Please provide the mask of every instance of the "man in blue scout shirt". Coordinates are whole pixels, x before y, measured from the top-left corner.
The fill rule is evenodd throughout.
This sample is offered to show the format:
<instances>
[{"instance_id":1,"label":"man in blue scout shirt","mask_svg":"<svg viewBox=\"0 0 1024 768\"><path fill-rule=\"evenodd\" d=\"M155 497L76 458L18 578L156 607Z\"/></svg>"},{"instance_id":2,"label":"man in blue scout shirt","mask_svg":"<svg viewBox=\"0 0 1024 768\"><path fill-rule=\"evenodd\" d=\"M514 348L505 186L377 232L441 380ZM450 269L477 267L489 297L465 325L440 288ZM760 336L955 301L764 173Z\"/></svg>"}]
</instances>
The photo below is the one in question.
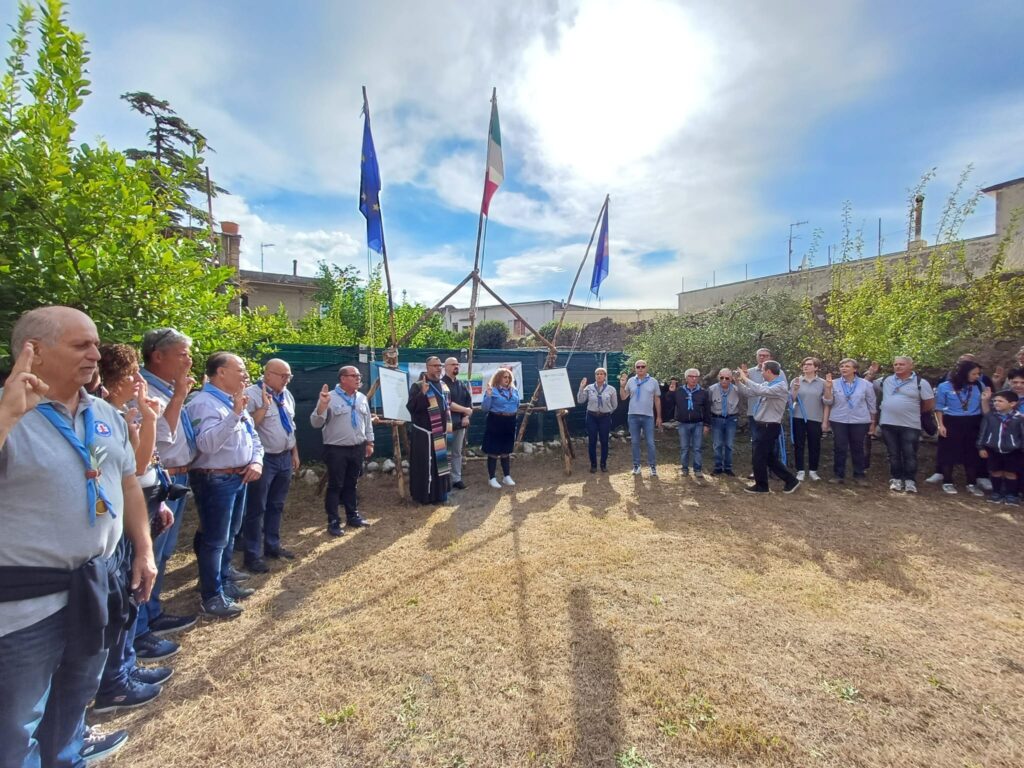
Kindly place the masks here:
<instances>
[{"instance_id":1,"label":"man in blue scout shirt","mask_svg":"<svg viewBox=\"0 0 1024 768\"><path fill-rule=\"evenodd\" d=\"M291 368L286 361L275 358L265 364L262 378L244 391L248 399L247 408L251 414L264 449L263 475L247 490L246 515L243 523L244 551L244 563L247 570L256 573L266 573L270 569L263 557L293 559L295 554L280 545L280 525L293 473L299 468L299 457L295 434L295 400L287 385L292 379Z\"/></svg>"},{"instance_id":2,"label":"man in blue scout shirt","mask_svg":"<svg viewBox=\"0 0 1024 768\"><path fill-rule=\"evenodd\" d=\"M247 485L261 477L264 450L251 418L245 408L247 399L243 392L248 379L244 363L237 355L218 351L209 357L205 368L208 381L186 407L187 416L195 426L196 442L199 453L190 470L190 482L194 490L202 532L198 552L199 576L203 613L218 618L233 618L243 611L236 601L250 595L254 590L239 585L228 578L234 539L240 529L244 512Z\"/></svg>"},{"instance_id":3,"label":"man in blue scout shirt","mask_svg":"<svg viewBox=\"0 0 1024 768\"><path fill-rule=\"evenodd\" d=\"M94 376L99 358L97 329L88 316L69 307L43 307L24 313L13 328L11 348L17 359L0 398L0 583L0 766L80 765L85 707L95 694L112 637L127 623L129 589L139 603L148 599L156 574L145 501L135 473L135 459L124 420L111 405L88 395L83 388ZM136 550L129 585L118 584L115 548L123 532Z\"/></svg>"}]
</instances>

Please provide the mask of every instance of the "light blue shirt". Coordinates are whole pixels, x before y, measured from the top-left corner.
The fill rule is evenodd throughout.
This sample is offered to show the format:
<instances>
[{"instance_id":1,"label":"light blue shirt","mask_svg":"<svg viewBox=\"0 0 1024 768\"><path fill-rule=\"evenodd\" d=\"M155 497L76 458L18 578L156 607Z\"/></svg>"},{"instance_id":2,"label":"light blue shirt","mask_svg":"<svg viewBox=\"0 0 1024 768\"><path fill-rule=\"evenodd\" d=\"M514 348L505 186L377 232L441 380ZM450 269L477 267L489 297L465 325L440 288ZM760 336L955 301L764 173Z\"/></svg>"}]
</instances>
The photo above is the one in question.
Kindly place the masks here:
<instances>
[{"instance_id":1,"label":"light blue shirt","mask_svg":"<svg viewBox=\"0 0 1024 768\"><path fill-rule=\"evenodd\" d=\"M517 412L520 402L520 395L516 387L508 388L510 389L494 387L491 396L485 393L481 405L482 411L503 414L511 414Z\"/></svg>"},{"instance_id":2,"label":"light blue shirt","mask_svg":"<svg viewBox=\"0 0 1024 768\"><path fill-rule=\"evenodd\" d=\"M958 394L954 389L952 382L947 380L939 384L935 392L936 398L935 409L940 411L945 415L957 417L978 415L982 413L981 406L981 389L980 383L971 383L967 385L966 392L962 391Z\"/></svg>"},{"instance_id":3,"label":"light blue shirt","mask_svg":"<svg viewBox=\"0 0 1024 768\"><path fill-rule=\"evenodd\" d=\"M852 384L847 383L842 377L833 380L832 397L832 405L829 417L830 422L849 424L871 423L877 411L875 389L869 382L861 377L855 376Z\"/></svg>"},{"instance_id":4,"label":"light blue shirt","mask_svg":"<svg viewBox=\"0 0 1024 768\"><path fill-rule=\"evenodd\" d=\"M251 418L245 410L238 414L208 392L198 392L183 409L183 418L186 414L195 427L198 455L192 465L194 469L226 469L243 467L253 463L262 464L264 449Z\"/></svg>"},{"instance_id":5,"label":"light blue shirt","mask_svg":"<svg viewBox=\"0 0 1024 768\"><path fill-rule=\"evenodd\" d=\"M626 389L629 395L628 415L655 416L655 400L661 398L660 385L657 379L649 375L642 379L634 375L627 380Z\"/></svg>"}]
</instances>

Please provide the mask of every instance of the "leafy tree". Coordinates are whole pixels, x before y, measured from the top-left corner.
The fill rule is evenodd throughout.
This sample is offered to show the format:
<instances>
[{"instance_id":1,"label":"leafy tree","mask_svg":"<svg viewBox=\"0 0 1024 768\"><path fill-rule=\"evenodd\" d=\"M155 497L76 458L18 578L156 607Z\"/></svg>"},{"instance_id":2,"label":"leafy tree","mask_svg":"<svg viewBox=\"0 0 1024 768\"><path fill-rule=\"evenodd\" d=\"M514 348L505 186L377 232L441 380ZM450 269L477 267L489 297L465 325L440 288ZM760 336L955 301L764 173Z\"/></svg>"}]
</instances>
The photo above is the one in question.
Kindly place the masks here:
<instances>
[{"instance_id":1,"label":"leafy tree","mask_svg":"<svg viewBox=\"0 0 1024 768\"><path fill-rule=\"evenodd\" d=\"M558 323L556 319L543 324L537 331L544 338L550 340L557 346L573 346L581 329L580 324L568 323L564 323L559 331L557 340L552 338Z\"/></svg>"},{"instance_id":2,"label":"leafy tree","mask_svg":"<svg viewBox=\"0 0 1024 768\"><path fill-rule=\"evenodd\" d=\"M79 308L94 318L104 341L135 341L149 327L169 323L192 333L224 313L232 294L221 289L231 271L215 267L208 245L174 234L172 212L184 202L183 179L171 168L142 157L134 163L102 142L95 147L73 144L74 115L89 92L83 69L88 59L84 36L68 28L61 0L45 0L37 17L30 5L22 2L0 86L0 268L5 272L0 291L0 343L6 344L13 321L25 310L44 304L61 303ZM29 70L31 39L37 30L39 38L33 70ZM161 194L156 194L152 180L161 180Z\"/></svg>"},{"instance_id":3,"label":"leafy tree","mask_svg":"<svg viewBox=\"0 0 1024 768\"><path fill-rule=\"evenodd\" d=\"M645 359L659 378L680 375L689 367L698 368L704 377L710 377L723 367L734 367L744 362L752 363L755 351L761 347L771 348L774 357L789 371L797 369L799 361L823 342L822 334L812 321L808 304L785 293L741 297L726 306L696 315L666 316L653 320L645 331L634 339L626 350L630 359Z\"/></svg>"},{"instance_id":4,"label":"leafy tree","mask_svg":"<svg viewBox=\"0 0 1024 768\"><path fill-rule=\"evenodd\" d=\"M508 338L508 328L507 324L497 320L488 320L480 323L476 326L475 335L475 346L480 349L503 349Z\"/></svg>"},{"instance_id":5,"label":"leafy tree","mask_svg":"<svg viewBox=\"0 0 1024 768\"><path fill-rule=\"evenodd\" d=\"M185 190L186 194L175 209L168 211L172 221L177 225L196 222L205 227L211 226L207 210L192 203L187 194L191 193L205 200L208 189L204 153L211 150L204 135L178 116L167 101L159 99L147 92L129 92L121 96L133 110L152 120L154 125L147 133L151 149L127 149L124 154L132 161L151 160L157 167L169 167L174 175L175 191ZM153 176L153 188L164 197L170 192L159 173ZM228 193L225 189L210 182L209 188L210 197Z\"/></svg>"}]
</instances>

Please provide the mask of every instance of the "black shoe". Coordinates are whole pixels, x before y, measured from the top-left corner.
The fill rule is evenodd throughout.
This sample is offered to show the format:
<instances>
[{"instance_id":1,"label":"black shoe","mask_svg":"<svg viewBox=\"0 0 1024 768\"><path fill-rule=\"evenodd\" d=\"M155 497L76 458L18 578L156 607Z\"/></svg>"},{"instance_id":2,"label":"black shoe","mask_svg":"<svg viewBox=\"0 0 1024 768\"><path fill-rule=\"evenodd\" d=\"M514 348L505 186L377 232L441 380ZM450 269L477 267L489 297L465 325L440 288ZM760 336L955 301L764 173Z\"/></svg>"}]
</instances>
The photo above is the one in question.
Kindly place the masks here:
<instances>
[{"instance_id":1,"label":"black shoe","mask_svg":"<svg viewBox=\"0 0 1024 768\"><path fill-rule=\"evenodd\" d=\"M258 558L254 560L245 562L243 568L249 572L255 574L262 574L269 573L271 569L263 558Z\"/></svg>"},{"instance_id":2,"label":"black shoe","mask_svg":"<svg viewBox=\"0 0 1024 768\"><path fill-rule=\"evenodd\" d=\"M463 490L467 488L464 482L460 480L452 483L452 487L456 489Z\"/></svg>"},{"instance_id":3,"label":"black shoe","mask_svg":"<svg viewBox=\"0 0 1024 768\"><path fill-rule=\"evenodd\" d=\"M754 480L755 478L755 477L753 473L749 473L747 477L748 480Z\"/></svg>"},{"instance_id":4,"label":"black shoe","mask_svg":"<svg viewBox=\"0 0 1024 768\"><path fill-rule=\"evenodd\" d=\"M787 482L784 487L783 492L786 494L790 494L797 490L802 482L794 478L793 480Z\"/></svg>"},{"instance_id":5,"label":"black shoe","mask_svg":"<svg viewBox=\"0 0 1024 768\"><path fill-rule=\"evenodd\" d=\"M354 528L368 527L371 524L360 516L358 515L352 518L347 519L346 523L349 527Z\"/></svg>"},{"instance_id":6,"label":"black shoe","mask_svg":"<svg viewBox=\"0 0 1024 768\"><path fill-rule=\"evenodd\" d=\"M343 536L345 532L340 523L330 523L327 527L327 532L332 536L338 537Z\"/></svg>"},{"instance_id":7,"label":"black shoe","mask_svg":"<svg viewBox=\"0 0 1024 768\"><path fill-rule=\"evenodd\" d=\"M719 469L713 469L711 474L716 476L722 474L723 474L723 470Z\"/></svg>"},{"instance_id":8,"label":"black shoe","mask_svg":"<svg viewBox=\"0 0 1024 768\"><path fill-rule=\"evenodd\" d=\"M244 572L238 569L233 564L228 566L227 579L236 583L245 581L251 578L250 574Z\"/></svg>"},{"instance_id":9,"label":"black shoe","mask_svg":"<svg viewBox=\"0 0 1024 768\"><path fill-rule=\"evenodd\" d=\"M265 557L273 559L279 559L292 560L297 556L292 552L280 546L276 551L265 551Z\"/></svg>"},{"instance_id":10,"label":"black shoe","mask_svg":"<svg viewBox=\"0 0 1024 768\"><path fill-rule=\"evenodd\" d=\"M128 731L123 729L111 732L105 732L96 726L87 726L80 755L83 761L87 764L113 754L125 745L129 737Z\"/></svg>"},{"instance_id":11,"label":"black shoe","mask_svg":"<svg viewBox=\"0 0 1024 768\"><path fill-rule=\"evenodd\" d=\"M154 632L150 631L135 638L133 646L138 659L146 661L158 661L169 658L179 652L180 646L175 642L157 637Z\"/></svg>"},{"instance_id":12,"label":"black shoe","mask_svg":"<svg viewBox=\"0 0 1024 768\"><path fill-rule=\"evenodd\" d=\"M595 474L597 471L597 467L593 465L590 468L590 472L591 474Z\"/></svg>"},{"instance_id":13,"label":"black shoe","mask_svg":"<svg viewBox=\"0 0 1024 768\"><path fill-rule=\"evenodd\" d=\"M735 473L731 470L724 470L723 473L727 476L732 477L736 477Z\"/></svg>"},{"instance_id":14,"label":"black shoe","mask_svg":"<svg viewBox=\"0 0 1024 768\"><path fill-rule=\"evenodd\" d=\"M765 494L770 493L770 490L766 488L760 488L756 485L745 486L744 490L745 492L755 494Z\"/></svg>"},{"instance_id":15,"label":"black shoe","mask_svg":"<svg viewBox=\"0 0 1024 768\"><path fill-rule=\"evenodd\" d=\"M600 467L600 471L607 474L608 470L607 466L603 465Z\"/></svg>"},{"instance_id":16,"label":"black shoe","mask_svg":"<svg viewBox=\"0 0 1024 768\"><path fill-rule=\"evenodd\" d=\"M165 637L194 626L197 622L197 615L179 616L163 613L149 622L149 628L152 633L158 637Z\"/></svg>"},{"instance_id":17,"label":"black shoe","mask_svg":"<svg viewBox=\"0 0 1024 768\"><path fill-rule=\"evenodd\" d=\"M236 601L245 599L254 594L256 590L252 588L241 586L229 581L223 584L223 594L227 597Z\"/></svg>"}]
</instances>

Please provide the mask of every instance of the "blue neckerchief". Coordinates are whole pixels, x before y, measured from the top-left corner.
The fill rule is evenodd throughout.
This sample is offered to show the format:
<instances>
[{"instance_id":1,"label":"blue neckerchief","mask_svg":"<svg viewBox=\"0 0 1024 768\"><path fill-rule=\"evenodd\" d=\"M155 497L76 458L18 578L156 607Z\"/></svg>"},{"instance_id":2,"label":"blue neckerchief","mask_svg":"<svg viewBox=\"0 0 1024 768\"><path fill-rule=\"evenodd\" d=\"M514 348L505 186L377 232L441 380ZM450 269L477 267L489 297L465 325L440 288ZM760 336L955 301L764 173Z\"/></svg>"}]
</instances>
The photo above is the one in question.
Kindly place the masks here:
<instances>
[{"instance_id":1,"label":"blue neckerchief","mask_svg":"<svg viewBox=\"0 0 1024 768\"><path fill-rule=\"evenodd\" d=\"M893 375L893 393L894 395L899 393L903 387L916 380L916 374L912 372L910 376L906 379L901 381L897 376Z\"/></svg>"},{"instance_id":2,"label":"blue neckerchief","mask_svg":"<svg viewBox=\"0 0 1024 768\"><path fill-rule=\"evenodd\" d=\"M798 393L795 398L795 403L798 405L802 418L806 423L808 420L805 408L802 402L801 396ZM798 382L801 379L797 379Z\"/></svg>"},{"instance_id":3,"label":"blue neckerchief","mask_svg":"<svg viewBox=\"0 0 1024 768\"><path fill-rule=\"evenodd\" d=\"M291 435L293 431L293 426L285 406L285 399L284 392L278 393L274 393L268 386L267 390L270 394L272 400L276 404L282 426L287 435ZM264 387L264 383L262 379L257 380L256 384L262 392Z\"/></svg>"},{"instance_id":4,"label":"blue neckerchief","mask_svg":"<svg viewBox=\"0 0 1024 768\"><path fill-rule=\"evenodd\" d=\"M753 414L755 418L760 410L766 402L767 398L765 395L759 398ZM784 381L781 375L776 377L772 382L768 384L769 387L773 387L783 383Z\"/></svg>"},{"instance_id":5,"label":"blue neckerchief","mask_svg":"<svg viewBox=\"0 0 1024 768\"><path fill-rule=\"evenodd\" d=\"M186 414L183 407L179 417L179 422L184 432L188 446L192 452L196 452L197 450L195 429ZM162 381L154 374L143 367L140 372L149 385L155 388L169 398L173 398L174 392Z\"/></svg>"},{"instance_id":6,"label":"blue neckerchief","mask_svg":"<svg viewBox=\"0 0 1024 768\"><path fill-rule=\"evenodd\" d=\"M856 391L858 383L858 377L855 375L852 386L848 387L845 379L840 376L839 382L848 404L849 404Z\"/></svg>"},{"instance_id":7,"label":"blue neckerchief","mask_svg":"<svg viewBox=\"0 0 1024 768\"><path fill-rule=\"evenodd\" d=\"M95 526L97 510L97 499L104 504L112 517L116 517L113 506L99 482L99 475L89 476L94 471L91 450L93 446L96 430L95 418L90 406L86 406L83 413L84 419L85 443L80 440L73 428L54 407L51 403L41 403L35 407L58 431L79 454L86 469L87 489L87 510L90 526Z\"/></svg>"},{"instance_id":8,"label":"blue neckerchief","mask_svg":"<svg viewBox=\"0 0 1024 768\"><path fill-rule=\"evenodd\" d=\"M436 394L440 401L442 410L448 410L449 406L448 401L444 394L443 389L440 385L428 379L429 389Z\"/></svg>"},{"instance_id":9,"label":"blue neckerchief","mask_svg":"<svg viewBox=\"0 0 1024 768\"><path fill-rule=\"evenodd\" d=\"M595 382L594 387L594 391L597 397L598 410L602 409L602 395L603 391L607 388L607 384L603 385L599 390L598 386Z\"/></svg>"},{"instance_id":10,"label":"blue neckerchief","mask_svg":"<svg viewBox=\"0 0 1024 768\"><path fill-rule=\"evenodd\" d=\"M996 411L995 413L1000 420L1004 425L1010 422L1015 416L1014 410L1010 410L1005 414L1000 413Z\"/></svg>"},{"instance_id":11,"label":"blue neckerchief","mask_svg":"<svg viewBox=\"0 0 1024 768\"><path fill-rule=\"evenodd\" d=\"M640 390L644 384L648 381L650 377L646 376L642 379L638 376L634 376L635 385L636 393L639 394Z\"/></svg>"},{"instance_id":12,"label":"blue neckerchief","mask_svg":"<svg viewBox=\"0 0 1024 768\"><path fill-rule=\"evenodd\" d=\"M217 400L232 410L234 409L234 402L232 397L211 383L207 383L202 387L202 391L211 395ZM254 429L252 423L244 408L240 416L250 436L254 436Z\"/></svg>"},{"instance_id":13,"label":"blue neckerchief","mask_svg":"<svg viewBox=\"0 0 1024 768\"><path fill-rule=\"evenodd\" d=\"M693 394L701 389L699 383L695 389L691 390L688 385L684 386L684 391L686 392L687 400L687 410L692 412L693 408Z\"/></svg>"},{"instance_id":14,"label":"blue neckerchief","mask_svg":"<svg viewBox=\"0 0 1024 768\"><path fill-rule=\"evenodd\" d=\"M347 395L338 383L335 387L335 391L350 408L351 425L354 430L359 431L358 419L356 406L357 400L355 393L351 396Z\"/></svg>"}]
</instances>

